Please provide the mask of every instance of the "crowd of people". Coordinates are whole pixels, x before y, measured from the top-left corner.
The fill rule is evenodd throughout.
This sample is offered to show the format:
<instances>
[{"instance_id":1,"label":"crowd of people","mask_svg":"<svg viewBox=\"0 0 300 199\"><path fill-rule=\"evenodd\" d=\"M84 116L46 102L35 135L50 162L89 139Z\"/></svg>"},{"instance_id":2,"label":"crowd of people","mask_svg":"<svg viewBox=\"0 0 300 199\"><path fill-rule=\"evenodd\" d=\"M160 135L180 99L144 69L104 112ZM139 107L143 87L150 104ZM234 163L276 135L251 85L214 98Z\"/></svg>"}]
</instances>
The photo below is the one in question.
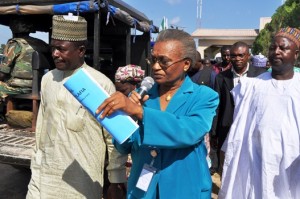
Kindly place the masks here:
<instances>
[{"instance_id":1,"label":"crowd of people","mask_svg":"<svg viewBox=\"0 0 300 199\"><path fill-rule=\"evenodd\" d=\"M268 59L260 54L251 57L248 45L241 41L234 43L231 47L226 46L221 50L223 63L212 66L208 59L201 60L201 55L196 51L196 61L187 74L181 86L183 86L189 77L198 85L205 85L214 89L218 93L219 101L214 119L210 121L211 128L207 131L196 134L203 136L198 144L202 143L208 152L216 146L215 153L210 153L211 158L216 155L218 160L212 162L213 173L218 171L222 177L222 184L218 198L299 198L300 183L296 176L300 173L299 156L299 115L296 111L299 107L299 73L295 73L294 67L298 57L300 39L300 31L294 28L283 28L275 36L270 46ZM177 41L176 34L172 32L172 36L166 36L170 30L160 32L157 42L153 48L151 65L156 83L155 88L151 89L148 96L142 99L134 90L128 99L119 93L115 93L99 107L98 112L103 111L103 117L119 109L138 118L139 123L143 128L123 144L114 142L115 146L121 153L133 155L133 170L128 182L128 198L184 198L210 198L210 193L194 192L196 175L199 184L204 183L211 183L210 178L199 178L198 174L204 174L202 169L194 170L194 166L186 156L176 161L168 161L176 158L180 151L186 150L188 146L176 145L186 141L186 134L190 140L193 136L187 133L181 134L184 116L179 116L176 111L171 115L160 111L169 112L169 105L165 106L163 98L170 99L165 91L161 91L167 83L170 92L175 85L163 81L165 77L170 81L168 68L186 60L179 57L190 57L182 55L172 59L167 58L173 47L185 52L173 43L170 48L168 44ZM143 192L138 185L142 174L147 171L153 175ZM176 167L186 161L190 168L180 172ZM164 192L174 187L186 194ZM180 129L179 134L172 131L173 127ZM181 175L191 176L190 169L195 174L190 178ZM272 119L277 112L282 116ZM174 157L170 158L166 153L170 155L170 148ZM170 127L165 126L167 119L170 123ZM273 68L269 72L268 61ZM175 97L181 89L176 88ZM207 160L209 166L205 168L206 175L210 165ZM197 99L202 102L203 94ZM177 122L182 123L174 125L173 118ZM152 114L159 116L159 123L156 118ZM168 174L177 173L172 178ZM187 70L182 62L183 71ZM207 137L211 139L207 145ZM155 163L159 156L159 164ZM168 165L168 169L164 167L164 163ZM164 178L170 177L172 182ZM153 103L156 99L160 103ZM191 140L190 144L197 144ZM186 182L190 182L187 189ZM181 142L177 141L178 135ZM177 70L173 69L173 75ZM190 150L188 157L192 154ZM192 130L191 125L188 130Z\"/></svg>"},{"instance_id":2,"label":"crowd of people","mask_svg":"<svg viewBox=\"0 0 300 199\"><path fill-rule=\"evenodd\" d=\"M114 83L102 73L87 65L84 60L87 44L87 21L82 17L78 16L70 18L60 15L54 15L50 45L55 68L44 75L41 84L41 99L36 130L36 144L31 163L32 176L28 188L27 199L40 198L103 198L104 170L106 166L109 186L105 192L105 198L113 199L126 198L164 199L169 198L211 198L212 186L211 175L217 172L221 174L222 182L219 194L220 199L243 198L247 199L266 198L295 199L300 197L300 95L300 75L295 67L298 58L300 43L300 30L289 27L280 29L275 35L270 45L268 57L261 55L251 56L248 45L242 41L221 48L221 62L214 64L207 58L202 59L196 48L193 37L184 31L176 29L168 29L160 32L153 47L149 61L155 83L146 95L141 96L138 91L139 86L145 75L145 71L138 66L132 64L117 68ZM111 136L79 102L62 86L66 80L82 67L111 95L94 111L103 119L117 111L121 111L132 117L140 127L123 143L118 143ZM6 49L7 53L14 57L23 39L11 39ZM0 75L13 71L10 58L0 68ZM126 164L129 156L132 161L130 176L126 175ZM1 96L5 94L0 90Z\"/></svg>"}]
</instances>

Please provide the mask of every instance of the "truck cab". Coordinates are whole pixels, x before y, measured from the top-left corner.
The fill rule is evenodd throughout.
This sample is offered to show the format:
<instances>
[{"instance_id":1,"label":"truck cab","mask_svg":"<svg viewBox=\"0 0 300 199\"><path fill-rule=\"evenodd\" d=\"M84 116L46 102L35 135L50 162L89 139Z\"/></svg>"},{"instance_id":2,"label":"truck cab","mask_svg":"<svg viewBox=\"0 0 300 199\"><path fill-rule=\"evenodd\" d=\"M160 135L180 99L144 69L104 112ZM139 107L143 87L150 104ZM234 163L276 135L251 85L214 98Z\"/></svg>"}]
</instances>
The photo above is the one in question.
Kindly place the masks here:
<instances>
[{"instance_id":1,"label":"truck cab","mask_svg":"<svg viewBox=\"0 0 300 199\"><path fill-rule=\"evenodd\" d=\"M31 20L34 25L36 31L48 33L48 42L50 44L52 20L52 16L57 14L62 15L66 15L70 13L84 17L88 23L88 40L89 44L87 50L85 60L87 64L100 71L110 78L113 82L115 72L119 66L124 66L128 64L133 64L141 66L145 71L145 75L150 75L149 66L145 60L150 56L151 50L151 39L155 33L158 33L158 28L141 12L120 0L91 0L85 1L63 0L6 0L0 2L0 25L8 26L10 17L17 15L21 15ZM8 128L6 124L0 124L0 162L29 167L30 163L30 158L35 141L34 136L34 131L23 129ZM37 95L37 101L39 100Z\"/></svg>"}]
</instances>

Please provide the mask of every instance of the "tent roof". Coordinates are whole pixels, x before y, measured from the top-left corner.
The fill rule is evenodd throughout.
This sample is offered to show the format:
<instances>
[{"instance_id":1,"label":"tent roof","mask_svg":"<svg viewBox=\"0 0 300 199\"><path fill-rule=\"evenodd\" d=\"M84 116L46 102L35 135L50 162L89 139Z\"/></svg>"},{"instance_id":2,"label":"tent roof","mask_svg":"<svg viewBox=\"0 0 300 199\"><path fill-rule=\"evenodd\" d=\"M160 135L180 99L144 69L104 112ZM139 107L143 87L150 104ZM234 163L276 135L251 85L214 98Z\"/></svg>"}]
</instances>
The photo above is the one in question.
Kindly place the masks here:
<instances>
[{"instance_id":1,"label":"tent roof","mask_svg":"<svg viewBox=\"0 0 300 199\"><path fill-rule=\"evenodd\" d=\"M0 2L0 6L7 6L19 4L20 5L41 5L58 4L62 3L75 2L79 0L1 0Z\"/></svg>"},{"instance_id":2,"label":"tent roof","mask_svg":"<svg viewBox=\"0 0 300 199\"><path fill-rule=\"evenodd\" d=\"M77 2L81 0L0 0L0 6L22 5L49 5L60 4L64 3ZM125 11L133 17L141 21L143 21L150 22L150 21L145 14L144 16L144 14L128 4L121 0L108 0L109 4L119 8L120 9Z\"/></svg>"},{"instance_id":3,"label":"tent roof","mask_svg":"<svg viewBox=\"0 0 300 199\"><path fill-rule=\"evenodd\" d=\"M51 25L52 15L55 13L53 7L59 7L60 5L71 4L77 4L77 2L83 2L85 1L73 0L0 0L0 24L4 25L8 25L10 16L14 14L15 16L19 11L24 17L28 17L36 27L36 31L48 32ZM151 32L158 32L158 28L156 26L151 26L153 22L147 18L144 14L121 0L108 0L109 8L115 9L113 15L114 17L135 28L135 22L137 29L143 32L148 32L152 28ZM82 12L81 15L89 18L93 18L93 14L94 10L89 12ZM106 13L108 9L100 7L101 14ZM62 9L65 9L64 5ZM100 18L106 18L105 16ZM94 3L93 0L90 2ZM83 5L84 3L80 4Z\"/></svg>"}]
</instances>

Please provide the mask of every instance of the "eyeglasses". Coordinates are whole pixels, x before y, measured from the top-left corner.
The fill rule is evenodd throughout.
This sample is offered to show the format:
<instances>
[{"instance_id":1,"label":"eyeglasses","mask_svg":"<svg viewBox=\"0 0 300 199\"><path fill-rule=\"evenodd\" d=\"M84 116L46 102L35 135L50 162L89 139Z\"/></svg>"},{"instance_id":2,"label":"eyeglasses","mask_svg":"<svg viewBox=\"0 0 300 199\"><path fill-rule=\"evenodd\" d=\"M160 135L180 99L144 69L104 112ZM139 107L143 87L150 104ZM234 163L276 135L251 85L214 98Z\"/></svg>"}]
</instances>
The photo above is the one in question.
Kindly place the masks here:
<instances>
[{"instance_id":1,"label":"eyeglasses","mask_svg":"<svg viewBox=\"0 0 300 199\"><path fill-rule=\"evenodd\" d=\"M247 54L245 53L241 54L230 54L230 58L233 59L238 59L236 58L243 59L244 59Z\"/></svg>"},{"instance_id":2,"label":"eyeglasses","mask_svg":"<svg viewBox=\"0 0 300 199\"><path fill-rule=\"evenodd\" d=\"M158 63L163 70L165 70L172 66L173 65L182 61L188 58L183 58L173 62L170 62L168 57L162 56L157 58L157 57L152 56L150 59L146 59L147 63L151 65L152 66L156 63Z\"/></svg>"}]
</instances>

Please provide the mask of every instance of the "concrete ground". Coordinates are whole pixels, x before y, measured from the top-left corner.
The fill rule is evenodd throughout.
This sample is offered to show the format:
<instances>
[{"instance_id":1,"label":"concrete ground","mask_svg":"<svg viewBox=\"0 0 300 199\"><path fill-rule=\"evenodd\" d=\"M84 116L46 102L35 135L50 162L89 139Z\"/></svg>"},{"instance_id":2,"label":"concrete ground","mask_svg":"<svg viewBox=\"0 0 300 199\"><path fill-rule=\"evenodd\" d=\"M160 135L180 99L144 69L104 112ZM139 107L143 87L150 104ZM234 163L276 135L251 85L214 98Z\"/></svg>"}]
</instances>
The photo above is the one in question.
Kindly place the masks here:
<instances>
[{"instance_id":1,"label":"concrete ground","mask_svg":"<svg viewBox=\"0 0 300 199\"><path fill-rule=\"evenodd\" d=\"M14 166L9 165L0 163L0 199L26 199L27 187L30 180L31 173L29 168ZM212 195L211 199L217 199L218 197L218 192L221 184L220 179L219 173L215 173L212 177L213 184Z\"/></svg>"},{"instance_id":2,"label":"concrete ground","mask_svg":"<svg viewBox=\"0 0 300 199\"><path fill-rule=\"evenodd\" d=\"M21 167L4 164L0 163L0 199L25 199L27 192L27 187L30 180L31 174L30 169L28 168Z\"/></svg>"}]
</instances>

